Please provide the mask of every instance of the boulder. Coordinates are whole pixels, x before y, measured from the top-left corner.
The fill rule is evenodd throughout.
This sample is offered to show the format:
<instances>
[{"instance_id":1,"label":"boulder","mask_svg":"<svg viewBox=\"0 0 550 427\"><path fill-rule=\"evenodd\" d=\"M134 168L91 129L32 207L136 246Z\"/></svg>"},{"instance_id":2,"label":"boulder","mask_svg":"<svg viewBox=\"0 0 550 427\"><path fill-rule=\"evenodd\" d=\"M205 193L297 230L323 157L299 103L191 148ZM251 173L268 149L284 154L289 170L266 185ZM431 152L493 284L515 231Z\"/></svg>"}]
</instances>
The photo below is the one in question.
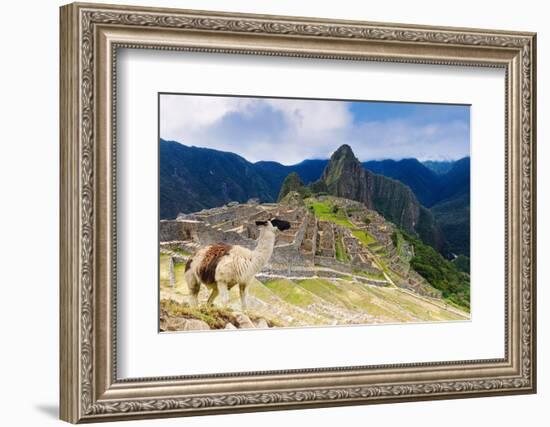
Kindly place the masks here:
<instances>
[{"instance_id":1,"label":"boulder","mask_svg":"<svg viewBox=\"0 0 550 427\"><path fill-rule=\"evenodd\" d=\"M209 325L205 322L201 320L195 319L183 319L181 319L186 321L183 325L183 329L178 329L181 330L189 331L192 330L210 330L210 329Z\"/></svg>"},{"instance_id":2,"label":"boulder","mask_svg":"<svg viewBox=\"0 0 550 427\"><path fill-rule=\"evenodd\" d=\"M225 329L231 330L236 329L237 329L236 326L231 323L227 323L224 328Z\"/></svg>"},{"instance_id":3,"label":"boulder","mask_svg":"<svg viewBox=\"0 0 550 427\"><path fill-rule=\"evenodd\" d=\"M267 322L264 318L257 319L254 323L257 329L258 328L269 328L269 326Z\"/></svg>"},{"instance_id":4,"label":"boulder","mask_svg":"<svg viewBox=\"0 0 550 427\"><path fill-rule=\"evenodd\" d=\"M187 319L176 317L177 318L167 317L161 317L160 322L160 327L161 331L179 331L184 330Z\"/></svg>"},{"instance_id":5,"label":"boulder","mask_svg":"<svg viewBox=\"0 0 550 427\"><path fill-rule=\"evenodd\" d=\"M255 326L252 322L249 317L242 313L237 313L236 316L235 316L238 328L244 328L246 329L251 328L255 328Z\"/></svg>"}]
</instances>

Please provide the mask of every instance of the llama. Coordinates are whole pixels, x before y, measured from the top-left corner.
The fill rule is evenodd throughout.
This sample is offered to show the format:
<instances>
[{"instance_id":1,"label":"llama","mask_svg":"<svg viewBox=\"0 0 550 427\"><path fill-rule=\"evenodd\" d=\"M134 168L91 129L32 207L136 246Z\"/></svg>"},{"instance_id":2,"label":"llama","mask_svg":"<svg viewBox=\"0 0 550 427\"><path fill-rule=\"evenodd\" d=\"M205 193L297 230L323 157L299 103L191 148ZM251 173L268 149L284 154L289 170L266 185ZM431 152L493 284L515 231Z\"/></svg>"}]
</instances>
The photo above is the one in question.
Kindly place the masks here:
<instances>
[{"instance_id":1,"label":"llama","mask_svg":"<svg viewBox=\"0 0 550 427\"><path fill-rule=\"evenodd\" d=\"M206 285L211 291L207 304L212 305L216 297L220 296L222 306L226 307L228 303L228 292L234 285L239 285L242 311L247 311L248 288L254 277L267 263L271 257L275 242L277 230L283 231L290 228L290 224L286 221L278 219L273 219L269 221L256 221L256 225L260 228L260 235L256 247L253 251L238 245L216 244L210 245L200 249L196 254L187 261L185 268L185 278L191 296L190 300L191 306L198 306L198 295L201 284Z\"/></svg>"}]
</instances>

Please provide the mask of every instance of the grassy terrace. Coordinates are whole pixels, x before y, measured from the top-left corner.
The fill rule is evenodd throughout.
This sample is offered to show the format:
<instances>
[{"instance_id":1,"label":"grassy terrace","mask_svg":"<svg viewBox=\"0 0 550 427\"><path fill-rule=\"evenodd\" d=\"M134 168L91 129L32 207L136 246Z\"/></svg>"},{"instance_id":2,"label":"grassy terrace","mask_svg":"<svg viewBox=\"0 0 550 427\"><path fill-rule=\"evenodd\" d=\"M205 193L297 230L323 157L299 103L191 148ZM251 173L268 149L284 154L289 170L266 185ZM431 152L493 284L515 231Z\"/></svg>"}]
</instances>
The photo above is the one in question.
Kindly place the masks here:
<instances>
[{"instance_id":1,"label":"grassy terrace","mask_svg":"<svg viewBox=\"0 0 550 427\"><path fill-rule=\"evenodd\" d=\"M161 286L170 286L169 269L170 260L171 256L164 254L160 254L160 278L159 276ZM184 263L175 263L174 268L174 274L176 282L184 281L185 265Z\"/></svg>"},{"instance_id":2,"label":"grassy terrace","mask_svg":"<svg viewBox=\"0 0 550 427\"><path fill-rule=\"evenodd\" d=\"M351 223L345 214L341 209L334 209L334 206L332 204L309 199L306 202L309 209L313 209L315 215L318 219L332 222L350 229L355 229L354 225Z\"/></svg>"},{"instance_id":3,"label":"grassy terrace","mask_svg":"<svg viewBox=\"0 0 550 427\"><path fill-rule=\"evenodd\" d=\"M377 241L372 236L364 230L358 229L347 217L345 213L342 209L335 209L334 205L328 202L321 202L317 200L308 199L306 203L309 209L313 211L316 217L321 220L332 222L336 224L350 229L353 235L360 240L363 245L367 246Z\"/></svg>"},{"instance_id":4,"label":"grassy terrace","mask_svg":"<svg viewBox=\"0 0 550 427\"><path fill-rule=\"evenodd\" d=\"M347 262L349 261L349 257L343 244L341 239L339 238L338 238L335 243L336 259L339 261L343 262Z\"/></svg>"},{"instance_id":5,"label":"grassy terrace","mask_svg":"<svg viewBox=\"0 0 550 427\"><path fill-rule=\"evenodd\" d=\"M347 216L345 211L329 202L322 202L315 199L306 199L306 204L319 220L329 221L333 223L349 229L354 237L355 237L367 248L371 249L373 245L378 243L376 239L366 231L358 228L351 222ZM337 260L345 262L349 260L342 242L338 239L335 246ZM379 258L379 267L386 272L387 266ZM386 252L382 251L377 255L383 256L387 256Z\"/></svg>"}]
</instances>

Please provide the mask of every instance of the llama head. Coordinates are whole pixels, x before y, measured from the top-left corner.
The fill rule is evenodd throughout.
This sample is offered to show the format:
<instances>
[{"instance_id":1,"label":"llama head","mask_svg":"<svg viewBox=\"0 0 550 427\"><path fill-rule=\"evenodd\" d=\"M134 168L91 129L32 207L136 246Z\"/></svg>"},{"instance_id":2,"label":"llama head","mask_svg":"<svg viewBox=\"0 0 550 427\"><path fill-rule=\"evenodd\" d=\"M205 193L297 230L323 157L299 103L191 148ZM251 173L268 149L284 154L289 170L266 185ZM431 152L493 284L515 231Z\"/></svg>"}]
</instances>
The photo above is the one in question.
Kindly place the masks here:
<instances>
[{"instance_id":1,"label":"llama head","mask_svg":"<svg viewBox=\"0 0 550 427\"><path fill-rule=\"evenodd\" d=\"M288 221L275 218L270 220L271 224L277 228L278 230L283 231L290 229L291 226L289 222Z\"/></svg>"},{"instance_id":2,"label":"llama head","mask_svg":"<svg viewBox=\"0 0 550 427\"><path fill-rule=\"evenodd\" d=\"M290 223L287 221L275 218L268 221L256 221L256 226L261 227L268 227L273 230L277 229L281 231L288 230L290 227Z\"/></svg>"}]
</instances>

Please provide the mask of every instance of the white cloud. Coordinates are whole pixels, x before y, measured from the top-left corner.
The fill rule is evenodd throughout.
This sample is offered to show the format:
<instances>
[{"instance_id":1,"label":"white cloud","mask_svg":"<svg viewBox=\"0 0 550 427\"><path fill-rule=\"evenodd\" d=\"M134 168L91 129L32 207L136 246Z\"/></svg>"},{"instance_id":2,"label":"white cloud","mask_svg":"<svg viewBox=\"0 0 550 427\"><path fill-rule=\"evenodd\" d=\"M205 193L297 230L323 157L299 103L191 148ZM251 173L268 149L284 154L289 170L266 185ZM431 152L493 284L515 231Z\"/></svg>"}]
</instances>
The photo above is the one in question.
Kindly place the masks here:
<instances>
[{"instance_id":1,"label":"white cloud","mask_svg":"<svg viewBox=\"0 0 550 427\"><path fill-rule=\"evenodd\" d=\"M163 138L177 140L182 140L187 132L207 128L221 119L226 115L232 112L245 112L248 106L255 101L250 98L199 96L162 95L160 103L160 122L161 134Z\"/></svg>"},{"instance_id":2,"label":"white cloud","mask_svg":"<svg viewBox=\"0 0 550 427\"><path fill-rule=\"evenodd\" d=\"M376 122L365 122L353 128L350 143L355 153L361 160L380 159L397 159L413 157L422 161L427 160L434 160L457 159L469 155L469 125L465 122L457 120L453 121L425 124L421 124L406 120L388 120Z\"/></svg>"},{"instance_id":3,"label":"white cloud","mask_svg":"<svg viewBox=\"0 0 550 427\"><path fill-rule=\"evenodd\" d=\"M434 159L455 159L468 155L469 145L468 140L469 124L463 121L431 121L417 122L415 118L372 121L364 120L356 123L348 102L281 99L271 99L201 96L163 95L161 99L160 132L163 139L178 141L185 144L234 152L250 161L271 160L286 164L293 164L309 158L326 158L343 143L350 144L359 160L413 157L423 160Z\"/></svg>"},{"instance_id":4,"label":"white cloud","mask_svg":"<svg viewBox=\"0 0 550 427\"><path fill-rule=\"evenodd\" d=\"M298 134L307 135L311 133L321 133L345 128L351 124L353 118L347 107L347 103L343 102L328 102L297 100L275 99L268 99L264 101L275 110L282 113L291 129Z\"/></svg>"}]
</instances>

